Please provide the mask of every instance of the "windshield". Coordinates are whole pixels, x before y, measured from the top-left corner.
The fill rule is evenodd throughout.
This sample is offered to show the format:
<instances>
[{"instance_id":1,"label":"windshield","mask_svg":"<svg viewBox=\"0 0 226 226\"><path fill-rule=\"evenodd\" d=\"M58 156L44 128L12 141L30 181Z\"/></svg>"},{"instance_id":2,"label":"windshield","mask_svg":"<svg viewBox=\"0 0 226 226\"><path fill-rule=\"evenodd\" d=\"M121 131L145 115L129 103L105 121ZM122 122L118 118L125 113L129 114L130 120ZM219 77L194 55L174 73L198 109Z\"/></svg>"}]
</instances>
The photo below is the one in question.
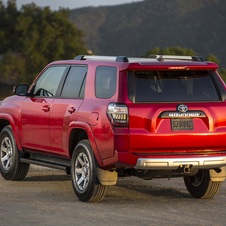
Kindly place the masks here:
<instances>
[{"instance_id":1,"label":"windshield","mask_svg":"<svg viewBox=\"0 0 226 226\"><path fill-rule=\"evenodd\" d=\"M129 97L132 102L161 102L196 101L220 101L215 87L209 71L129 71L128 74L128 93Z\"/></svg>"}]
</instances>

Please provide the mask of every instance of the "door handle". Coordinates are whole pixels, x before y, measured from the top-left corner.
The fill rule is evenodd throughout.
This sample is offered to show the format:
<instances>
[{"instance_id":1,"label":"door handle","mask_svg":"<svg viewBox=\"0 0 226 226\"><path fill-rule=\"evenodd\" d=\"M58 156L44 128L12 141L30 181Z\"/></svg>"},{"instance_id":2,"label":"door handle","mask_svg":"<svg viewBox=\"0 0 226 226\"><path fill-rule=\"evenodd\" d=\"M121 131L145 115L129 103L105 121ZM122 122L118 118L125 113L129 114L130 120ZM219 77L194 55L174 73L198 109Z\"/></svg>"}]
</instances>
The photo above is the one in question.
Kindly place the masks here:
<instances>
[{"instance_id":1,"label":"door handle","mask_svg":"<svg viewBox=\"0 0 226 226\"><path fill-rule=\"evenodd\" d=\"M69 113L72 114L74 113L76 109L74 107L70 107L68 110Z\"/></svg>"},{"instance_id":2,"label":"door handle","mask_svg":"<svg viewBox=\"0 0 226 226\"><path fill-rule=\"evenodd\" d=\"M50 106L46 105L42 107L42 109L45 113L46 112L50 111Z\"/></svg>"}]
</instances>

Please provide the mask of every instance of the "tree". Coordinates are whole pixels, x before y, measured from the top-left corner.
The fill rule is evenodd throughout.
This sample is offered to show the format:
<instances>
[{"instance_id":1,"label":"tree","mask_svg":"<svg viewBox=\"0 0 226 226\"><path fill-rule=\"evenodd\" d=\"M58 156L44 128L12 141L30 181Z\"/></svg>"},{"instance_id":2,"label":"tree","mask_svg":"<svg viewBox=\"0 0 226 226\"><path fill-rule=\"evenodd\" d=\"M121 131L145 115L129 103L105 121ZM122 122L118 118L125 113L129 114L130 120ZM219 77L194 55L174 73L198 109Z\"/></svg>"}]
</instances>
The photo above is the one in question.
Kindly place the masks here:
<instances>
[{"instance_id":1,"label":"tree","mask_svg":"<svg viewBox=\"0 0 226 226\"><path fill-rule=\"evenodd\" d=\"M214 62L219 65L220 61L215 55L212 54L208 54L210 55L204 59L207 61ZM218 72L223 80L226 82L226 69L225 68L221 68L217 70L219 71Z\"/></svg>"},{"instance_id":2,"label":"tree","mask_svg":"<svg viewBox=\"0 0 226 226\"><path fill-rule=\"evenodd\" d=\"M215 62L217 64L221 63L220 62L220 61L215 55L211 54L209 54L209 56L205 58L206 61Z\"/></svg>"},{"instance_id":3,"label":"tree","mask_svg":"<svg viewBox=\"0 0 226 226\"><path fill-rule=\"evenodd\" d=\"M223 68L219 70L218 71L221 77L224 81L225 83L226 81L226 69L224 68Z\"/></svg>"},{"instance_id":4,"label":"tree","mask_svg":"<svg viewBox=\"0 0 226 226\"><path fill-rule=\"evenodd\" d=\"M2 54L9 50L10 49L14 49L15 47L14 45L16 41L15 28L16 21L19 14L16 7L16 1L14 0L10 0L7 2L7 6L6 8L1 0L0 3L0 48L0 54Z\"/></svg>"},{"instance_id":5,"label":"tree","mask_svg":"<svg viewBox=\"0 0 226 226\"><path fill-rule=\"evenodd\" d=\"M20 11L15 10L15 1L10 0L5 8L1 0L0 3L1 17L7 18L11 18L14 25L10 25L12 39L8 39L9 33L6 24L4 27L1 23L1 32L0 39L3 40L4 46L0 49L4 54L1 62L0 63L0 72L5 74L7 76L17 76L19 82L28 83L30 84L44 66L51 62L56 60L73 59L76 55L85 54L87 53L87 49L85 48L85 44L82 40L83 32L77 29L69 20L69 10L61 8L59 11L52 11L47 7L42 8L37 6L33 3L31 4L23 5ZM14 11L13 15L9 13L11 7Z\"/></svg>"},{"instance_id":6,"label":"tree","mask_svg":"<svg viewBox=\"0 0 226 226\"><path fill-rule=\"evenodd\" d=\"M184 49L178 46L171 46L173 47L168 47L165 49L155 48L152 50L147 51L145 55L142 57L148 57L150 55L174 55L189 56L196 55L195 51L194 51L191 49L184 48Z\"/></svg>"},{"instance_id":7,"label":"tree","mask_svg":"<svg viewBox=\"0 0 226 226\"><path fill-rule=\"evenodd\" d=\"M151 55L172 55L189 56L194 56L198 54L194 51L195 50L184 48L184 49L178 46L171 46L173 47L168 47L165 49L155 48L146 52L147 53L143 56L141 57L147 57ZM221 63L220 62L220 61L215 55L211 54L209 54L209 56L204 59L207 61L214 62L217 64ZM226 69L222 68L218 70L218 71L224 81L226 82Z\"/></svg>"}]
</instances>

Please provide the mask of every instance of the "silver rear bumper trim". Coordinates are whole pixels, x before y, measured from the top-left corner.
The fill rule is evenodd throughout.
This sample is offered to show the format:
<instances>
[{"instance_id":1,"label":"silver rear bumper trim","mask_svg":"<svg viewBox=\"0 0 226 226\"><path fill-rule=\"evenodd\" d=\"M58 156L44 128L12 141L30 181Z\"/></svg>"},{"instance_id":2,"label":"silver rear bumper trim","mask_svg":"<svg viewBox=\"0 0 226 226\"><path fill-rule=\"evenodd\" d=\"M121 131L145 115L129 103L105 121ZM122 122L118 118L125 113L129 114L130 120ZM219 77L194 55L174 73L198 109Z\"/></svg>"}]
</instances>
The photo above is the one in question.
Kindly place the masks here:
<instances>
[{"instance_id":1,"label":"silver rear bumper trim","mask_svg":"<svg viewBox=\"0 0 226 226\"><path fill-rule=\"evenodd\" d=\"M226 166L226 156L220 156L216 157L203 157L183 158L138 158L137 163L134 168L136 169L145 170L171 170L176 169L181 165L192 165L192 169L209 169L218 168L224 166Z\"/></svg>"}]
</instances>

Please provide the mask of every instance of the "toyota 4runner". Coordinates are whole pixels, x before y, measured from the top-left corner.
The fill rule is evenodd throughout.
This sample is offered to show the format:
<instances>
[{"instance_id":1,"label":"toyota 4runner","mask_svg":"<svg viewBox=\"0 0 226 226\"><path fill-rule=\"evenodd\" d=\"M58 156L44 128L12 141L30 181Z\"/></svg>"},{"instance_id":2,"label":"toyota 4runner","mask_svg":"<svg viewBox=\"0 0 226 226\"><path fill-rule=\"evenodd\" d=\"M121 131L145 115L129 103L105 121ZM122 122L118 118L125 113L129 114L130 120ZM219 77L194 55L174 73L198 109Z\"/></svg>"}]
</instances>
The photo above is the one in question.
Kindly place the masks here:
<instances>
[{"instance_id":1,"label":"toyota 4runner","mask_svg":"<svg viewBox=\"0 0 226 226\"><path fill-rule=\"evenodd\" d=\"M7 180L21 180L25 178L30 164L34 164L64 170L70 175L75 193L79 199L85 202L95 202L103 199L108 185L115 185L119 176L135 176L148 180L160 178L183 177L186 186L190 194L197 198L211 198L217 194L226 175L226 86L217 72L218 66L214 63L204 61L200 56L176 56L152 55L148 58L129 58L122 56L115 57L103 56L87 56L79 55L73 60L53 62L46 66L30 87L24 84L14 87L15 96L8 97L0 103L0 167L1 175Z\"/></svg>"}]
</instances>

